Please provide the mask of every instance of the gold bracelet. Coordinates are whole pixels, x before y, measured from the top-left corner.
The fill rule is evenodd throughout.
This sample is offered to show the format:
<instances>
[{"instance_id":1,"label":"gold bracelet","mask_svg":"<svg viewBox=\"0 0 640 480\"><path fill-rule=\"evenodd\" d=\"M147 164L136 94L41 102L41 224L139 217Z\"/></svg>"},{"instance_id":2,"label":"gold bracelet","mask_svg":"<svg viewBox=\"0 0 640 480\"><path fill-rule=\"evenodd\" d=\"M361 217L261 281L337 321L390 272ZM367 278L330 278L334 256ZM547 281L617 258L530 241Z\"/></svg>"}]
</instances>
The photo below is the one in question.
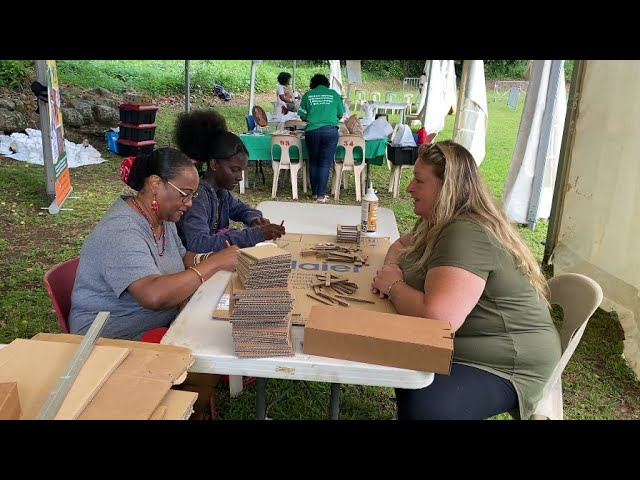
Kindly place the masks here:
<instances>
[{"instance_id":1,"label":"gold bracelet","mask_svg":"<svg viewBox=\"0 0 640 480\"><path fill-rule=\"evenodd\" d=\"M391 298L390 295L392 287L396 285L397 283L401 282L405 283L406 282L402 279L395 280L397 281L392 282L388 289L387 295L390 299Z\"/></svg>"},{"instance_id":2,"label":"gold bracelet","mask_svg":"<svg viewBox=\"0 0 640 480\"><path fill-rule=\"evenodd\" d=\"M198 276L200 278L202 285L204 282L204 280L202 274L194 267L189 267L189 269L194 271Z\"/></svg>"}]
</instances>

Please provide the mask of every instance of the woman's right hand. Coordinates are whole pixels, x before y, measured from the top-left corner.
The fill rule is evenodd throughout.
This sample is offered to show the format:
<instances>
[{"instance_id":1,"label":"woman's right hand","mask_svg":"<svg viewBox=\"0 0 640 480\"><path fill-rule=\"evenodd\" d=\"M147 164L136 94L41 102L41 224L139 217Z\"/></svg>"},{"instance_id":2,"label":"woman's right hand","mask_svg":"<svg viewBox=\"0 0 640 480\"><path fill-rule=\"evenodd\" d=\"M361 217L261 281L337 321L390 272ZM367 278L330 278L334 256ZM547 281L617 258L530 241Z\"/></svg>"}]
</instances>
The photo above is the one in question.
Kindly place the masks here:
<instances>
[{"instance_id":1,"label":"woman's right hand","mask_svg":"<svg viewBox=\"0 0 640 480\"><path fill-rule=\"evenodd\" d=\"M265 240L270 240L277 239L286 234L285 227L277 224L273 224L269 224L261 225L261 229Z\"/></svg>"},{"instance_id":2,"label":"woman's right hand","mask_svg":"<svg viewBox=\"0 0 640 480\"><path fill-rule=\"evenodd\" d=\"M237 252L239 249L237 245L232 245L209 256L206 260L216 264L219 269L231 271L235 270L237 263Z\"/></svg>"}]
</instances>

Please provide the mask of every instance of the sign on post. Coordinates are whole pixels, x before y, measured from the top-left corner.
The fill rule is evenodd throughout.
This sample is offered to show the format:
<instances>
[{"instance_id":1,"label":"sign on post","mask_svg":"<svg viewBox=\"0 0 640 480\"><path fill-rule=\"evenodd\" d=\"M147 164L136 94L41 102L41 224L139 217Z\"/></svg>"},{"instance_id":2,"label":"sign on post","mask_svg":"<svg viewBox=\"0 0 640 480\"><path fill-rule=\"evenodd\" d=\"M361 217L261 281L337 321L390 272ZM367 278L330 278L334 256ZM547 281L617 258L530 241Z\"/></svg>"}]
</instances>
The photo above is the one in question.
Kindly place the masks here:
<instances>
[{"instance_id":1,"label":"sign on post","mask_svg":"<svg viewBox=\"0 0 640 480\"><path fill-rule=\"evenodd\" d=\"M64 142L64 134L62 116L60 109L60 91L55 60L37 60L36 65L36 73L38 81L42 84L47 86L48 103L39 99L40 124L42 136L47 194L52 202L48 209L51 214L58 214L64 202L72 191L72 187Z\"/></svg>"}]
</instances>

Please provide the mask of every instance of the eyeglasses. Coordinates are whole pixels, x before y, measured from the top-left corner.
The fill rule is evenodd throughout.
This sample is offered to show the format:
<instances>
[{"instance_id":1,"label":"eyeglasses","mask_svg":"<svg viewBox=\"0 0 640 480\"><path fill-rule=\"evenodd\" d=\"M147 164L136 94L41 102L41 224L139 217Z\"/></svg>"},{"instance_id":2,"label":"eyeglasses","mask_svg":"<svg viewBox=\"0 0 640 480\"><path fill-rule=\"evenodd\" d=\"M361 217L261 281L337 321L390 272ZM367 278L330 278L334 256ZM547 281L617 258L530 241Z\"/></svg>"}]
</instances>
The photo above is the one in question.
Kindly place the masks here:
<instances>
[{"instance_id":1,"label":"eyeglasses","mask_svg":"<svg viewBox=\"0 0 640 480\"><path fill-rule=\"evenodd\" d=\"M198 192L196 191L192 192L189 194L186 193L179 188L177 187L169 181L166 182L173 187L173 188L179 192L182 198L182 203L186 203L190 200L195 200L198 196Z\"/></svg>"}]
</instances>

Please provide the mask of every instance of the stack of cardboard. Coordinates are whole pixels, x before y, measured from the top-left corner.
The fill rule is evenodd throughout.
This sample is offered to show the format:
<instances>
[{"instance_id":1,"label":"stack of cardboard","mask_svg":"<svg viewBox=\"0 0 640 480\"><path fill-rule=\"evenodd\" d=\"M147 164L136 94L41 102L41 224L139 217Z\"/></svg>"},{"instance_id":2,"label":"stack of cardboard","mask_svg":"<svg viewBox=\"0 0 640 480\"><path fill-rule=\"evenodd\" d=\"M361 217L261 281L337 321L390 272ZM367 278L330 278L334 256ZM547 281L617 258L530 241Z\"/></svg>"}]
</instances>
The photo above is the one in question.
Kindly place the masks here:
<instances>
[{"instance_id":1,"label":"stack of cardboard","mask_svg":"<svg viewBox=\"0 0 640 480\"><path fill-rule=\"evenodd\" d=\"M246 248L238 251L237 264L237 270L240 280L246 289L257 289L266 288L287 287L289 275L291 270L291 253L272 244L268 244L262 246Z\"/></svg>"},{"instance_id":2,"label":"stack of cardboard","mask_svg":"<svg viewBox=\"0 0 640 480\"><path fill-rule=\"evenodd\" d=\"M361 225L350 226L337 224L337 242L344 243L353 243L359 245L360 243L361 229Z\"/></svg>"},{"instance_id":3,"label":"stack of cardboard","mask_svg":"<svg viewBox=\"0 0 640 480\"><path fill-rule=\"evenodd\" d=\"M235 352L240 357L251 357L290 356L294 354L291 336L291 318L290 313L293 308L293 298L287 289L267 289L263 290L248 290L233 292L233 311L230 317Z\"/></svg>"},{"instance_id":4,"label":"stack of cardboard","mask_svg":"<svg viewBox=\"0 0 640 480\"><path fill-rule=\"evenodd\" d=\"M180 347L129 341L98 338L88 357L56 414L55 419L126 419L133 420L156 419L187 419L190 415L198 393L171 390L172 385L181 383L186 376L187 369L193 362L190 350ZM76 335L40 333L30 340L17 339L0 351L0 382L16 382L21 419L34 419L73 357L83 337Z\"/></svg>"},{"instance_id":5,"label":"stack of cardboard","mask_svg":"<svg viewBox=\"0 0 640 480\"><path fill-rule=\"evenodd\" d=\"M274 245L257 246L238 251L237 273L242 286L234 289L232 300L232 312L229 319L232 324L232 335L236 354L240 357L250 357L293 356L294 350L291 335L291 326L292 320L290 314L293 308L293 297L287 289L289 275L291 270L291 253Z\"/></svg>"}]
</instances>

